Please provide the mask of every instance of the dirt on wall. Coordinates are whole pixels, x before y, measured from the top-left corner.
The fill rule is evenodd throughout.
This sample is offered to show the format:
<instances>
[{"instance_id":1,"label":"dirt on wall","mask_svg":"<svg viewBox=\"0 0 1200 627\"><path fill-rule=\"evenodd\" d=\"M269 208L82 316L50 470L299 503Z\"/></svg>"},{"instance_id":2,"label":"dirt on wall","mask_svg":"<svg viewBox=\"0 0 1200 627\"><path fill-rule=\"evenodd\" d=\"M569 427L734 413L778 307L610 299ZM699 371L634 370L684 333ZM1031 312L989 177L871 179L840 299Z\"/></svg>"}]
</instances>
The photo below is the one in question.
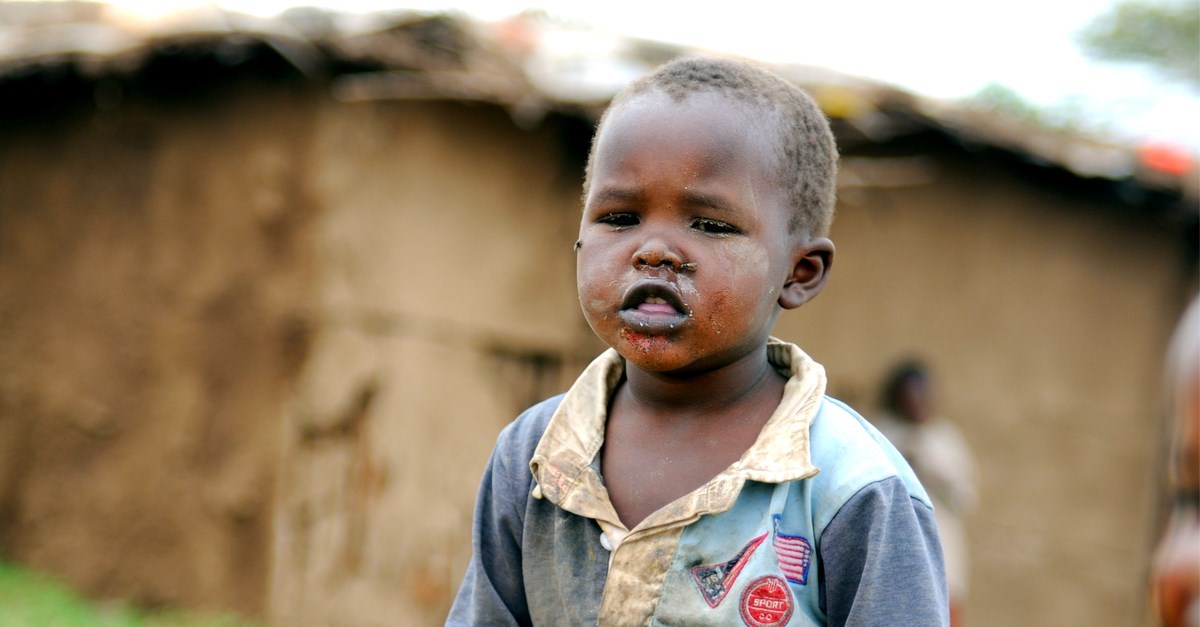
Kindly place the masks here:
<instances>
[{"instance_id":1,"label":"dirt on wall","mask_svg":"<svg viewBox=\"0 0 1200 627\"><path fill-rule=\"evenodd\" d=\"M314 228L322 262L317 291L320 296L312 347L286 412L270 617L281 626L328 626L442 625L470 554L470 529L475 490L497 432L529 404L563 390L599 349L580 313L574 286L574 243L579 223L578 199L581 170L564 160L553 123L522 131L502 109L463 103L383 102L328 105L320 114L318 195L321 211Z\"/></svg>"},{"instance_id":2,"label":"dirt on wall","mask_svg":"<svg viewBox=\"0 0 1200 627\"><path fill-rule=\"evenodd\" d=\"M282 400L307 350L309 332L305 304L313 264L306 234L313 210L305 174L310 109L296 91L230 86L223 92L173 102L127 94L119 106L6 122L0 147L0 557L55 574L96 597L119 596L143 604L231 609L252 616L263 613L270 561L271 510L276 482Z\"/></svg>"}]
</instances>

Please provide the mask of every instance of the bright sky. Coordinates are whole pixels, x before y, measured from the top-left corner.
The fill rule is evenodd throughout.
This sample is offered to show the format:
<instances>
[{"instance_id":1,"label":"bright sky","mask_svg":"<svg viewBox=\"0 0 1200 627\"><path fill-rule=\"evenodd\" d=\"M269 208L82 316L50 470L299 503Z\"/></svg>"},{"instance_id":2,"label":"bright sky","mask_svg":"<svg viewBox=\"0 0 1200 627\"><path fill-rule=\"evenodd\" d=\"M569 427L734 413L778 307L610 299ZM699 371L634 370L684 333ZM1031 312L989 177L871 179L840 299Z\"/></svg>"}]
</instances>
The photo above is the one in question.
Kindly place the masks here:
<instances>
[{"instance_id":1,"label":"bright sky","mask_svg":"<svg viewBox=\"0 0 1200 627\"><path fill-rule=\"evenodd\" d=\"M267 17L301 3L351 12L398 9L436 10L455 9L486 19L498 19L533 7L568 22L592 25L600 31L692 45L769 61L804 63L886 81L927 96L950 99L969 96L991 81L1013 88L1028 101L1047 107L1075 103L1097 127L1108 127L1125 136L1180 142L1200 150L1200 90L1168 81L1138 67L1097 64L1084 58L1074 43L1074 35L1094 17L1104 13L1116 0L903 0L741 0L731 3L692 3L641 0L607 0L603 2L572 2L565 0L408 0L307 0L215 0L223 8ZM119 0L115 3L150 15L173 7L214 4L200 0Z\"/></svg>"}]
</instances>

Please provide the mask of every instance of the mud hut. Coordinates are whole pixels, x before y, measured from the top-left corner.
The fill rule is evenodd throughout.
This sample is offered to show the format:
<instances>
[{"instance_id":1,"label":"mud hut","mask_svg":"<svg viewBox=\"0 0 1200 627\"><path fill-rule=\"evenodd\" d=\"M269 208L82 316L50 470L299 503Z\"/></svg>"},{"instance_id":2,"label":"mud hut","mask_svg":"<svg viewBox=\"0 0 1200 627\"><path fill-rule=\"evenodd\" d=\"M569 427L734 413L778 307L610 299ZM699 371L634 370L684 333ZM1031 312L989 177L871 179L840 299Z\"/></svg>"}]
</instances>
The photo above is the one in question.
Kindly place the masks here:
<instances>
[{"instance_id":1,"label":"mud hut","mask_svg":"<svg viewBox=\"0 0 1200 627\"><path fill-rule=\"evenodd\" d=\"M465 566L475 486L496 433L528 403L560 391L600 348L577 311L572 253L583 164L592 126L615 85L579 85L587 63L606 63L606 76L630 77L684 50L620 40L591 60L551 56L538 42L546 23L524 20L484 26L458 16L403 13L349 16L302 10L263 21L207 8L152 27L120 22L99 5L3 3L0 36L0 557L54 573L93 596L235 611L283 625L439 624ZM936 365L945 408L977 450L984 506L969 522L975 565L970 615L978 625L1006 625L1032 616L1047 624L1080 625L1143 619L1144 575L1156 526L1160 440L1159 370L1166 337L1194 286L1196 229L1194 174L1149 168L1134 149L1016 125L998 116L930 103L893 88L810 68L778 68L809 89L832 117L843 154L834 280L817 302L783 318L776 334L799 342L830 370L831 392L869 412L883 372L896 358L918 351Z\"/></svg>"}]
</instances>

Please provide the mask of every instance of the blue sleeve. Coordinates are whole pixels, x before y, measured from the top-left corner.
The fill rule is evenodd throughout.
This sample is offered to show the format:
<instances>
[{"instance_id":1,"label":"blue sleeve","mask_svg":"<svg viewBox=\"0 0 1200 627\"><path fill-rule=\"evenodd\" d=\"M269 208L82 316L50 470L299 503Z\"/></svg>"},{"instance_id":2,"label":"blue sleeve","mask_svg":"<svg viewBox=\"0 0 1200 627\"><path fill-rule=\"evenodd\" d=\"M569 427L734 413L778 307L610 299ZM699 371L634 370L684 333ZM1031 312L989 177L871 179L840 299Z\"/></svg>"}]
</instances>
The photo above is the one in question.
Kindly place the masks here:
<instances>
[{"instance_id":1,"label":"blue sleeve","mask_svg":"<svg viewBox=\"0 0 1200 627\"><path fill-rule=\"evenodd\" d=\"M548 423L561 399L561 395L537 404L526 411L500 433L481 480L474 511L472 535L472 557L446 621L446 625L532 625L524 582L522 558L526 508L530 502L534 479L528 465Z\"/></svg>"},{"instance_id":2,"label":"blue sleeve","mask_svg":"<svg viewBox=\"0 0 1200 627\"><path fill-rule=\"evenodd\" d=\"M829 625L949 625L949 611L942 552L932 511L924 502L911 497L900 479L893 477L867 485L843 505L821 535L819 580L821 604Z\"/></svg>"},{"instance_id":3,"label":"blue sleeve","mask_svg":"<svg viewBox=\"0 0 1200 627\"><path fill-rule=\"evenodd\" d=\"M478 493L474 514L472 540L473 555L445 625L531 625L525 594L521 555L524 509L531 488L532 476L527 466L514 468L511 456L511 426L500 435L484 473Z\"/></svg>"}]
</instances>

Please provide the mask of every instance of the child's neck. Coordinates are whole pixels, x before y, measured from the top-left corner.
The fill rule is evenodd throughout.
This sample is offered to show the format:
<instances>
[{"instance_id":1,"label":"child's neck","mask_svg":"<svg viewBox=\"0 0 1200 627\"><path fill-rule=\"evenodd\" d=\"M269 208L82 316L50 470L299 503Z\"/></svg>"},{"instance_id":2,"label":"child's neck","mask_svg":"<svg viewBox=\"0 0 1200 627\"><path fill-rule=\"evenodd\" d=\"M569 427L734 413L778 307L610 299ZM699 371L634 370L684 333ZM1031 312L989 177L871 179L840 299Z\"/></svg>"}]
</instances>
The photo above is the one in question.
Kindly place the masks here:
<instances>
[{"instance_id":1,"label":"child's neck","mask_svg":"<svg viewBox=\"0 0 1200 627\"><path fill-rule=\"evenodd\" d=\"M765 347L721 368L690 376L666 376L627 366L625 383L616 390L607 418L601 465L610 500L621 521L631 530L658 509L705 484L741 457L754 443L782 397L785 382L768 363Z\"/></svg>"},{"instance_id":2,"label":"child's neck","mask_svg":"<svg viewBox=\"0 0 1200 627\"><path fill-rule=\"evenodd\" d=\"M766 346L718 369L687 375L675 375L647 372L627 363L625 392L628 400L638 406L664 417L683 415L716 414L756 400L763 395L771 397L776 401L782 390L782 379L768 361Z\"/></svg>"}]
</instances>

